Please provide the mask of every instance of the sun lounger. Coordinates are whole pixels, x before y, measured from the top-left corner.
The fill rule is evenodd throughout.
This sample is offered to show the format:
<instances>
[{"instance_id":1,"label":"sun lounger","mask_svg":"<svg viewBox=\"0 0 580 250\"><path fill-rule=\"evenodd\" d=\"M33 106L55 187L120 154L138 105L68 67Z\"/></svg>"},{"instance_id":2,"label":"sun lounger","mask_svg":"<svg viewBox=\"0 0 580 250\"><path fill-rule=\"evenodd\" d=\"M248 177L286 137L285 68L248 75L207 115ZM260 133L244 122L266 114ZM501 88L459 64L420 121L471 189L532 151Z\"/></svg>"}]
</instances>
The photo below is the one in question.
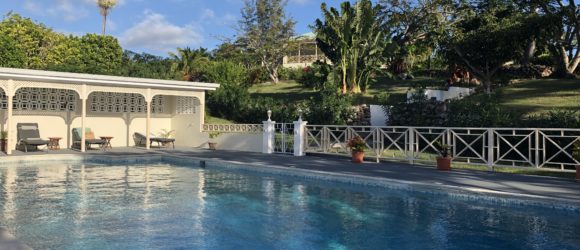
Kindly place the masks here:
<instances>
[{"instance_id":1,"label":"sun lounger","mask_svg":"<svg viewBox=\"0 0 580 250\"><path fill-rule=\"evenodd\" d=\"M33 149L38 150L38 146L43 146L43 145L47 146L49 144L49 140L44 140L40 138L39 130L37 123L17 123L17 148L24 149L25 152L28 152L29 149Z\"/></svg>"},{"instance_id":2,"label":"sun lounger","mask_svg":"<svg viewBox=\"0 0 580 250\"><path fill-rule=\"evenodd\" d=\"M174 148L175 148L174 144L175 140L174 138L168 138L154 137L150 137L150 142L152 145L155 141L158 145L158 147L160 147L168 144L171 143L173 149ZM146 142L146 136L140 133L135 132L133 136L134 141L136 146L145 146Z\"/></svg>"},{"instance_id":3,"label":"sun lounger","mask_svg":"<svg viewBox=\"0 0 580 250\"><path fill-rule=\"evenodd\" d=\"M98 145L101 149L105 150L104 146L107 142L104 140L100 139L96 139L93 132L92 132L90 128L85 128L85 144L87 149L91 149L91 145ZM73 148L80 149L81 142L82 140L80 132L83 129L79 128L73 128L72 130L73 142Z\"/></svg>"}]
</instances>

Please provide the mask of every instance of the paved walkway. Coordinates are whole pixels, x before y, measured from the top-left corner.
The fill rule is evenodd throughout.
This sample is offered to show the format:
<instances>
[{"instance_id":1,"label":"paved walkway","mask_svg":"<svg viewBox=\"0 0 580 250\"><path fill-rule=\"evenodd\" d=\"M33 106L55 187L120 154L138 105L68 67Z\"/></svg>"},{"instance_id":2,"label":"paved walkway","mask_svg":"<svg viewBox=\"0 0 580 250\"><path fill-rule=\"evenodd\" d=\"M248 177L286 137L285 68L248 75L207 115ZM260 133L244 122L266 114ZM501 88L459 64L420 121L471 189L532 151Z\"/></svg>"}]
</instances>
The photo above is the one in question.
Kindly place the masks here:
<instances>
[{"instance_id":1,"label":"paved walkway","mask_svg":"<svg viewBox=\"0 0 580 250\"><path fill-rule=\"evenodd\" d=\"M115 156L134 155L132 156L158 154L203 158L238 163L258 164L265 166L273 166L330 172L343 174L385 178L401 181L447 187L451 186L467 188L471 190L482 190L559 199L563 199L580 205L580 183L570 179L551 177L523 175L469 170L437 171L434 167L412 165L401 163L390 162L355 164L351 163L347 157L323 156L312 156L298 157L277 154L269 155L258 153L219 150L213 151L198 149L157 149L149 151L139 148L115 148L105 152L98 150L91 150L87 154L95 154ZM31 155L80 154L80 152L71 150L60 150L58 151L24 153L16 151L13 157L24 157Z\"/></svg>"}]
</instances>

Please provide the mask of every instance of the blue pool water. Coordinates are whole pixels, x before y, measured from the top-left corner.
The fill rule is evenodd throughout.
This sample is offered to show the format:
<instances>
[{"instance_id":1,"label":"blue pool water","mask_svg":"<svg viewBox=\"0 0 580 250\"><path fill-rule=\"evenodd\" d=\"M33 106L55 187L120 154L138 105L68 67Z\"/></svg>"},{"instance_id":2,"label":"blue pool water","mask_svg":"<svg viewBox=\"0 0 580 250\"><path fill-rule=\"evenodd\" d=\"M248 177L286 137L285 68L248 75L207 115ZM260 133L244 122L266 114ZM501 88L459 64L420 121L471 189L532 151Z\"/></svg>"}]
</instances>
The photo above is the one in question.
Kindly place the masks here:
<instances>
[{"instance_id":1,"label":"blue pool water","mask_svg":"<svg viewBox=\"0 0 580 250\"><path fill-rule=\"evenodd\" d=\"M263 175L173 166L164 164L132 166L107 166L92 164L51 164L51 166L0 166L0 225L28 245L36 249L576 249L580 248L580 213L518 206L512 207L457 200L440 196L343 185L334 183L282 178Z\"/></svg>"}]
</instances>

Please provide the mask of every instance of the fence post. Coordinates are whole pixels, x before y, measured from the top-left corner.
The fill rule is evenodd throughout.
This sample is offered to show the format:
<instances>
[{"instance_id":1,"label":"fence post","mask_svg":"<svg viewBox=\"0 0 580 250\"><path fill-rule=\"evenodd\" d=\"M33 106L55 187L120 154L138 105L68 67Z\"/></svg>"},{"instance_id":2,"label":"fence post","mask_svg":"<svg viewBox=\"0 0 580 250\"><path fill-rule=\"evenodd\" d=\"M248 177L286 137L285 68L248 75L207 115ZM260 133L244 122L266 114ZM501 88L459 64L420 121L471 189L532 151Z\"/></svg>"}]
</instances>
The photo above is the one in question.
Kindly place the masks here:
<instances>
[{"instance_id":1,"label":"fence post","mask_svg":"<svg viewBox=\"0 0 580 250\"><path fill-rule=\"evenodd\" d=\"M488 128L487 132L488 136L487 141L488 146L487 151L487 165L490 171L493 171L494 157L494 138L495 134L493 129L492 128Z\"/></svg>"},{"instance_id":2,"label":"fence post","mask_svg":"<svg viewBox=\"0 0 580 250\"><path fill-rule=\"evenodd\" d=\"M294 156L303 156L305 155L304 151L305 147L306 137L305 130L307 122L302 120L300 116L299 120L294 122Z\"/></svg>"},{"instance_id":3,"label":"fence post","mask_svg":"<svg viewBox=\"0 0 580 250\"><path fill-rule=\"evenodd\" d=\"M271 120L271 112L272 111L268 110L268 119L267 121L263 121L263 136L262 153L266 154L270 154L274 153L274 148L275 124L276 122Z\"/></svg>"},{"instance_id":4,"label":"fence post","mask_svg":"<svg viewBox=\"0 0 580 250\"><path fill-rule=\"evenodd\" d=\"M414 164L414 158L415 136L414 129L411 127L409 127L408 130L409 139L408 152L408 159L410 164Z\"/></svg>"}]
</instances>

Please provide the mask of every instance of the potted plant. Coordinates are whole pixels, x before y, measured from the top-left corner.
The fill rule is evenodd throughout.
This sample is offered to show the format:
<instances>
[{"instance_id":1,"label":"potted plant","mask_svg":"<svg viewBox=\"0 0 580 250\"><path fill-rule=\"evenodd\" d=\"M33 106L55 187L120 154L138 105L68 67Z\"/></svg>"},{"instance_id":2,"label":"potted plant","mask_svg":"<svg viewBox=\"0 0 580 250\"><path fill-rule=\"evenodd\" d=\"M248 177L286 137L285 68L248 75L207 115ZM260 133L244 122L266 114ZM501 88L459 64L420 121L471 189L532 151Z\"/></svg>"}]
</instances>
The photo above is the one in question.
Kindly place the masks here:
<instances>
[{"instance_id":1,"label":"potted plant","mask_svg":"<svg viewBox=\"0 0 580 250\"><path fill-rule=\"evenodd\" d=\"M2 152L6 152L7 150L7 146L8 132L6 131L0 131L0 149Z\"/></svg>"},{"instance_id":2,"label":"potted plant","mask_svg":"<svg viewBox=\"0 0 580 250\"><path fill-rule=\"evenodd\" d=\"M209 137L208 144L209 149L212 150L216 150L217 144L218 143L214 140L221 134L218 132L212 132L208 133Z\"/></svg>"},{"instance_id":3,"label":"potted plant","mask_svg":"<svg viewBox=\"0 0 580 250\"><path fill-rule=\"evenodd\" d=\"M452 158L450 154L450 146L446 144L441 143L437 143L439 156L436 158L437 162L437 169L440 170L444 170L446 171L451 170L451 164Z\"/></svg>"},{"instance_id":4,"label":"potted plant","mask_svg":"<svg viewBox=\"0 0 580 250\"><path fill-rule=\"evenodd\" d=\"M364 160L364 150L368 148L367 147L365 140L361 137L357 136L347 141L347 147L351 149L352 157L352 162L355 163L362 163Z\"/></svg>"},{"instance_id":5,"label":"potted plant","mask_svg":"<svg viewBox=\"0 0 580 250\"><path fill-rule=\"evenodd\" d=\"M580 138L578 138L578 139L574 144L573 148L572 153L573 158L578 162L580 162ZM576 181L580 182L580 164L578 165L576 165L576 175L575 177Z\"/></svg>"}]
</instances>

